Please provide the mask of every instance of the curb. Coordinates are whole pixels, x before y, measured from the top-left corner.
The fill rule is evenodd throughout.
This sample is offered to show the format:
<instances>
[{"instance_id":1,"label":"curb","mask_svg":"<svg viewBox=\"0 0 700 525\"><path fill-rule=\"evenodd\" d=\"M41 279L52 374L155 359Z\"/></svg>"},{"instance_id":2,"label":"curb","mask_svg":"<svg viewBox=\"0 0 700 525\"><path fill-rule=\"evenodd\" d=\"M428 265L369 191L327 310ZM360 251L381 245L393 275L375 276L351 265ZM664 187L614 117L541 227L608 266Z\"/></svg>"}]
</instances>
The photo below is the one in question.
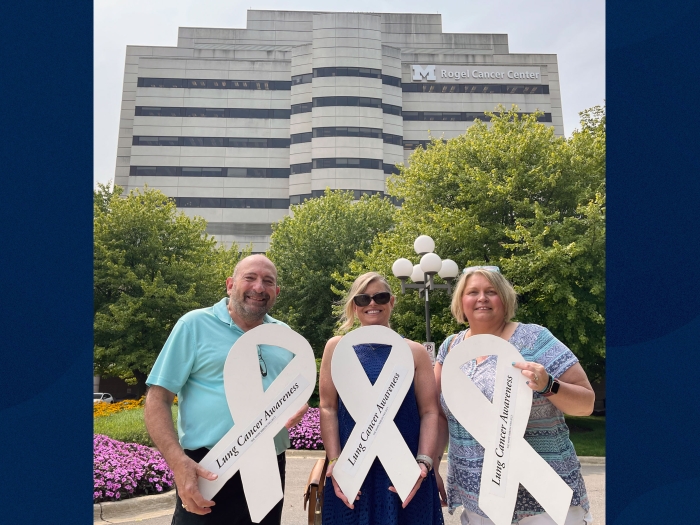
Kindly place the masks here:
<instances>
[{"instance_id":1,"label":"curb","mask_svg":"<svg viewBox=\"0 0 700 525\"><path fill-rule=\"evenodd\" d=\"M582 466L583 465L601 465L606 466L606 456L601 457L587 456L579 456L578 458Z\"/></svg>"},{"instance_id":2,"label":"curb","mask_svg":"<svg viewBox=\"0 0 700 525\"><path fill-rule=\"evenodd\" d=\"M120 521L127 521L132 518L139 517L147 513L156 515L172 512L174 508L176 499L176 491L173 489L164 494L137 497L119 501L97 503L93 505L93 517L94 523L108 522L117 523Z\"/></svg>"}]
</instances>

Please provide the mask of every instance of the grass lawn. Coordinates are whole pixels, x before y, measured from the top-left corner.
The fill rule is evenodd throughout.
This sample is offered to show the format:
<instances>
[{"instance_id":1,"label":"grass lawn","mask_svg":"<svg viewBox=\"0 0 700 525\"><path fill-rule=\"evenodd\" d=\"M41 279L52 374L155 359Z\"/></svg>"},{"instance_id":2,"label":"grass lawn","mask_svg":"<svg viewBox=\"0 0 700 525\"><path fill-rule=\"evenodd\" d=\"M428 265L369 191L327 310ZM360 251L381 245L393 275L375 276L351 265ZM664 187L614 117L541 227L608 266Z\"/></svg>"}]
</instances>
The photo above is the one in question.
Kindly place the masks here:
<instances>
[{"instance_id":1,"label":"grass lawn","mask_svg":"<svg viewBox=\"0 0 700 525\"><path fill-rule=\"evenodd\" d=\"M605 416L589 416L585 417L565 416L566 422L570 431L570 438L574 446L578 456L594 456L605 457Z\"/></svg>"},{"instance_id":2,"label":"grass lawn","mask_svg":"<svg viewBox=\"0 0 700 525\"><path fill-rule=\"evenodd\" d=\"M99 417L94 419L94 434L102 434L120 441L130 443L138 443L147 446L154 446L146 430L144 421L143 408L130 409L107 416ZM177 406L172 406L173 421L177 422Z\"/></svg>"}]
</instances>

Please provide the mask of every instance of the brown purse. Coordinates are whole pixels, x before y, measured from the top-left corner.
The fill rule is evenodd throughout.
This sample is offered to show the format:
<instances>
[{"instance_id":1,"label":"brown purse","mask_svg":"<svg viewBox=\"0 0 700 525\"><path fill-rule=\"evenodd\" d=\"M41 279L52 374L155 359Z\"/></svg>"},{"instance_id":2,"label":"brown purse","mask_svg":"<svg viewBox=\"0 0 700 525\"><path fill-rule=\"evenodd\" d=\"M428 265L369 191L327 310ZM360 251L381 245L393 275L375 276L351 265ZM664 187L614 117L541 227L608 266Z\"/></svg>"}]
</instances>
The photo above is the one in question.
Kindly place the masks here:
<instances>
[{"instance_id":1,"label":"brown purse","mask_svg":"<svg viewBox=\"0 0 700 525\"><path fill-rule=\"evenodd\" d=\"M317 460L310 473L306 486L304 494L304 509L307 510L307 503L309 504L308 509L308 525L321 525L322 521L323 493L326 477L326 473L328 465L328 457Z\"/></svg>"}]
</instances>

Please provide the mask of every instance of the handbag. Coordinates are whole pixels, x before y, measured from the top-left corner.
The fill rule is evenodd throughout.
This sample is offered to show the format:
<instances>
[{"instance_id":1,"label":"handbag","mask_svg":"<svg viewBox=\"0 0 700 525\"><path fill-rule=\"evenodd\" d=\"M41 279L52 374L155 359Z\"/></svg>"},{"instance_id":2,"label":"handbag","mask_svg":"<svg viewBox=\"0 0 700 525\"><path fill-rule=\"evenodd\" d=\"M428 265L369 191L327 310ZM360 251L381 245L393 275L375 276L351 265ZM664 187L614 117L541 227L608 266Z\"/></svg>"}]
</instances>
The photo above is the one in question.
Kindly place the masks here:
<instances>
[{"instance_id":1,"label":"handbag","mask_svg":"<svg viewBox=\"0 0 700 525\"><path fill-rule=\"evenodd\" d=\"M307 510L307 503L309 504L308 509L308 525L321 525L323 501L323 493L328 463L328 457L317 460L312 469L309 476L304 493L304 510Z\"/></svg>"}]
</instances>

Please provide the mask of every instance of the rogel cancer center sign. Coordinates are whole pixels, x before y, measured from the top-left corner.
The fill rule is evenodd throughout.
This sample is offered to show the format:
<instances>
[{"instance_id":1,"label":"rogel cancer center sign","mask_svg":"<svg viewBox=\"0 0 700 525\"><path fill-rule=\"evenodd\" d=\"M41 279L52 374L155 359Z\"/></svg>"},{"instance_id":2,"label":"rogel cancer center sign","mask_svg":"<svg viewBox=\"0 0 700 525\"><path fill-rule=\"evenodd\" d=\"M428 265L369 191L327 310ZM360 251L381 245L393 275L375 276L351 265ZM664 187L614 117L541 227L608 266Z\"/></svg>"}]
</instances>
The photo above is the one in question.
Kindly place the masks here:
<instances>
[{"instance_id":1,"label":"rogel cancer center sign","mask_svg":"<svg viewBox=\"0 0 700 525\"><path fill-rule=\"evenodd\" d=\"M541 84L541 68L537 66L532 67L512 66L493 66L473 65L469 66L445 65L411 65L411 82L430 82L445 83L449 82L464 83L506 83L529 84Z\"/></svg>"}]
</instances>

